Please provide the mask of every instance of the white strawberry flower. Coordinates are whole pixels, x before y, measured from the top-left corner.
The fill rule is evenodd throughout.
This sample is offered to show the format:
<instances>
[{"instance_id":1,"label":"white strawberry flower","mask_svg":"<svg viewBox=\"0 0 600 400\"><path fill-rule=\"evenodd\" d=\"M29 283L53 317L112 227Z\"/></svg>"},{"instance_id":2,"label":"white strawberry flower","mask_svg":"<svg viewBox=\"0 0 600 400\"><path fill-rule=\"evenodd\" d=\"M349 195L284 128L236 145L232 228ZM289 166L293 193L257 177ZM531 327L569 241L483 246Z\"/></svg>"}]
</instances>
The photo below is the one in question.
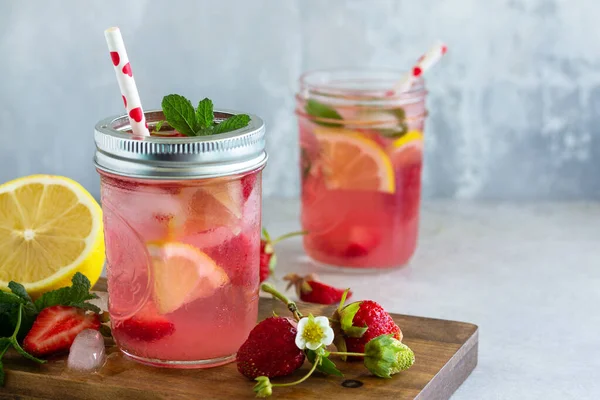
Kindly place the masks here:
<instances>
[{"instance_id":1,"label":"white strawberry flower","mask_svg":"<svg viewBox=\"0 0 600 400\"><path fill-rule=\"evenodd\" d=\"M314 350L330 345L333 341L334 337L334 333L329 323L328 318L323 316L315 317L311 314L307 317L304 317L298 322L297 331L295 342L298 348Z\"/></svg>"}]
</instances>

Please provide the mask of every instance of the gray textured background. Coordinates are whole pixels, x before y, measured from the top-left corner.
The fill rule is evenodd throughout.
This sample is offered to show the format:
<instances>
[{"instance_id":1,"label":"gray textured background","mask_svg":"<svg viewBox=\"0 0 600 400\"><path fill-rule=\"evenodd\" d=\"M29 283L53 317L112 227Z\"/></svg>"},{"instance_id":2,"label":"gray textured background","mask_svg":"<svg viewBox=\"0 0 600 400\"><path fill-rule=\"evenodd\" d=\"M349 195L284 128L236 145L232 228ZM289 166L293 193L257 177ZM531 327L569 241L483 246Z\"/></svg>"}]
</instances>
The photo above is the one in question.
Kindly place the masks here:
<instances>
[{"instance_id":1,"label":"gray textured background","mask_svg":"<svg viewBox=\"0 0 600 400\"><path fill-rule=\"evenodd\" d=\"M439 37L449 44L449 54L428 77L430 117L426 140L425 194L430 197L535 199L600 198L600 181L595 173L600 167L600 142L597 135L600 118L600 56L598 49L600 3L594 0L496 0L248 1L240 0L102 1L62 0L15 1L0 0L0 18L0 182L31 173L64 174L81 182L96 196L99 191L97 175L91 163L93 151L92 128L97 119L123 111L122 105L102 31L113 24L121 27L145 108L157 107L163 95L175 91L196 100L208 95L218 106L253 112L267 121L271 162L265 175L265 195L292 196L298 193L297 144L293 99L297 78L303 70L341 66L373 66L406 67Z\"/></svg>"}]
</instances>

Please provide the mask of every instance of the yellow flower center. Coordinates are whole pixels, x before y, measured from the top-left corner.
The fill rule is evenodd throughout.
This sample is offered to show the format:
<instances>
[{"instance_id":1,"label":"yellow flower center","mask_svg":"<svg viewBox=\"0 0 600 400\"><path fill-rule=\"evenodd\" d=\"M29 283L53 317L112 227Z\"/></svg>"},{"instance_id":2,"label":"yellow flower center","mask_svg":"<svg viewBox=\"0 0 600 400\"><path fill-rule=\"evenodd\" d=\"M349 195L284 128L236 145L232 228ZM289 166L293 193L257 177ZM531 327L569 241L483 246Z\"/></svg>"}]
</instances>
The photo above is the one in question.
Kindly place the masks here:
<instances>
[{"instance_id":1,"label":"yellow flower center","mask_svg":"<svg viewBox=\"0 0 600 400\"><path fill-rule=\"evenodd\" d=\"M309 320L305 326L302 335L303 339L307 342L316 343L320 342L324 337L324 332L321 326L317 324L314 320L309 318Z\"/></svg>"}]
</instances>

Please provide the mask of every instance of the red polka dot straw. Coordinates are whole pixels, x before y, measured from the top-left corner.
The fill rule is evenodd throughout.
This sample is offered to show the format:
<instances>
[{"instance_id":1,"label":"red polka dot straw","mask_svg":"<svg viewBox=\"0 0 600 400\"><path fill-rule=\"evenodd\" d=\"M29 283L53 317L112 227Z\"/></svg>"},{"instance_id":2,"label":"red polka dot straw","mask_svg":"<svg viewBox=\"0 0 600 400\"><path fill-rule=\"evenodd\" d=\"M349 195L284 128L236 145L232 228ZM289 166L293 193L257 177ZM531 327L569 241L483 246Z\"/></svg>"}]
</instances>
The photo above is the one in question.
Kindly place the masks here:
<instances>
[{"instance_id":1,"label":"red polka dot straw","mask_svg":"<svg viewBox=\"0 0 600 400\"><path fill-rule=\"evenodd\" d=\"M406 73L394 88L386 93L390 96L400 93L408 91L421 75L438 62L447 51L447 46L442 43L438 43L430 49L418 59L416 64L412 67L410 71Z\"/></svg>"},{"instance_id":2,"label":"red polka dot straw","mask_svg":"<svg viewBox=\"0 0 600 400\"><path fill-rule=\"evenodd\" d=\"M123 101L132 127L133 134L137 136L150 136L143 111L139 94L136 86L131 67L120 31L116 26L105 30L105 36L116 75L121 92Z\"/></svg>"}]
</instances>

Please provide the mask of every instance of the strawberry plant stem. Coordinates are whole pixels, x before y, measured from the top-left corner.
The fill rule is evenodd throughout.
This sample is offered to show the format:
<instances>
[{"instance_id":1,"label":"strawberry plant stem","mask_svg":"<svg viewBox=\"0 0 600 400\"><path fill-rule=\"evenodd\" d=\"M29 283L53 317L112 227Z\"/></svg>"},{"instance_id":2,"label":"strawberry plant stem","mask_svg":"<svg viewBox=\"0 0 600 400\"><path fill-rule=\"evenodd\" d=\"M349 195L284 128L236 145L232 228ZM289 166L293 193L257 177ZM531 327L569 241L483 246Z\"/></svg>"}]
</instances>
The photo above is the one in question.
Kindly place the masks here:
<instances>
[{"instance_id":1,"label":"strawberry plant stem","mask_svg":"<svg viewBox=\"0 0 600 400\"><path fill-rule=\"evenodd\" d=\"M315 370L317 366L321 361L322 356L318 354L317 358L313 364L312 368L310 370L305 376L298 380L294 382L279 384L272 384L273 387L280 387L291 386L299 384L303 382L310 377Z\"/></svg>"},{"instance_id":2,"label":"strawberry plant stem","mask_svg":"<svg viewBox=\"0 0 600 400\"><path fill-rule=\"evenodd\" d=\"M296 231L298 232L293 232L282 235L275 239L271 242L273 245L283 240L296 236L300 236L308 234L308 231Z\"/></svg>"},{"instance_id":3,"label":"strawberry plant stem","mask_svg":"<svg viewBox=\"0 0 600 400\"><path fill-rule=\"evenodd\" d=\"M333 355L348 356L353 356L364 357L367 355L364 353L346 352L331 352L329 353Z\"/></svg>"},{"instance_id":4,"label":"strawberry plant stem","mask_svg":"<svg viewBox=\"0 0 600 400\"><path fill-rule=\"evenodd\" d=\"M302 314L298 310L296 304L284 295L276 290L274 286L268 283L263 283L261 286L261 290L272 295L276 298L285 303L289 311L293 314L295 319L299 321L302 317Z\"/></svg>"}]
</instances>

